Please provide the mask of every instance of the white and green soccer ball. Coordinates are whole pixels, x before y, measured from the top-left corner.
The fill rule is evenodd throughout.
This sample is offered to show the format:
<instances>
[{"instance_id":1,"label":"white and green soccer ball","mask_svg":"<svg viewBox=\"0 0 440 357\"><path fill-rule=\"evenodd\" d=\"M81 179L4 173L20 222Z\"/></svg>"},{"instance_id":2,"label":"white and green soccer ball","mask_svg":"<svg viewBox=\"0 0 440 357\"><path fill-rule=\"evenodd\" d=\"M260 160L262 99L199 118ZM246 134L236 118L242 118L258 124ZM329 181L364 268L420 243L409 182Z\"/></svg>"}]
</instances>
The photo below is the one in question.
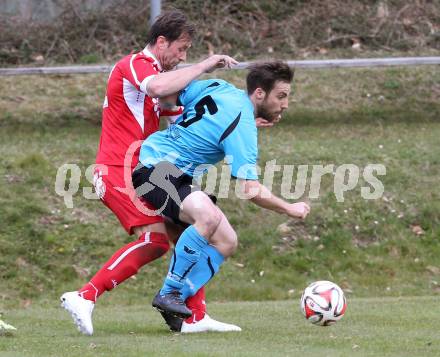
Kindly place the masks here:
<instances>
[{"instance_id":1,"label":"white and green soccer ball","mask_svg":"<svg viewBox=\"0 0 440 357\"><path fill-rule=\"evenodd\" d=\"M344 293L340 287L334 283L329 281L316 281L309 285L304 291L301 297L300 304L301 310L306 319L310 322L316 325L325 326L332 325L342 318L345 313L347 305Z\"/></svg>"}]
</instances>

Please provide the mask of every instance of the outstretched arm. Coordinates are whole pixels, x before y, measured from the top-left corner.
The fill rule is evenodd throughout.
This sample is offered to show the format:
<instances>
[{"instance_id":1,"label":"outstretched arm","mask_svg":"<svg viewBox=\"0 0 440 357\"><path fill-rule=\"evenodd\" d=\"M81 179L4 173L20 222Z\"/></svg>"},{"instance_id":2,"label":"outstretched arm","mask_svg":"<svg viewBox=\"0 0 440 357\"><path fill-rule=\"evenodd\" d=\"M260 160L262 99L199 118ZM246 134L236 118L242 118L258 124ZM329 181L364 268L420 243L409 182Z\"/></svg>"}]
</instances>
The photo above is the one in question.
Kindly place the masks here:
<instances>
[{"instance_id":1,"label":"outstretched arm","mask_svg":"<svg viewBox=\"0 0 440 357\"><path fill-rule=\"evenodd\" d=\"M164 97L177 92L181 90L189 84L193 80L197 78L204 73L210 72L218 68L229 68L238 63L235 59L226 55L213 55L203 61L191 66L184 68L168 72L158 74L151 78L146 85L147 94L151 97L156 98Z\"/></svg>"},{"instance_id":2,"label":"outstretched arm","mask_svg":"<svg viewBox=\"0 0 440 357\"><path fill-rule=\"evenodd\" d=\"M241 190L249 200L261 207L274 211L281 214L285 214L291 217L304 219L310 213L310 207L306 202L289 203L271 193L266 187L256 180L245 180L239 179L238 184L241 185Z\"/></svg>"}]
</instances>

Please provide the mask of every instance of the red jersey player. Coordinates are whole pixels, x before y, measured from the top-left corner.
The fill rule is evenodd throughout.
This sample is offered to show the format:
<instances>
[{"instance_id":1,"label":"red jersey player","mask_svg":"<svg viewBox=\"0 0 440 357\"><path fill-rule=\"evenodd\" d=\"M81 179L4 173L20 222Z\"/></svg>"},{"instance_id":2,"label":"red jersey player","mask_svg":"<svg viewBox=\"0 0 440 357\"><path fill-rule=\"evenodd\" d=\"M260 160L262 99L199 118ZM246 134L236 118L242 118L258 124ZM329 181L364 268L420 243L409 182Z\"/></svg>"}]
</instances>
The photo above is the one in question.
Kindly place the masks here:
<instances>
[{"instance_id":1,"label":"red jersey player","mask_svg":"<svg viewBox=\"0 0 440 357\"><path fill-rule=\"evenodd\" d=\"M229 56L221 55L214 55L195 65L170 72L180 62L185 61L195 30L181 11L171 11L160 16L151 27L146 47L143 51L126 56L116 64L110 73L103 107L102 130L96 161L94 181L96 192L102 201L117 217L129 235L135 234L137 239L118 250L93 277L90 281L77 291L64 293L61 297L62 306L70 312L79 330L84 334L93 335L92 313L97 298L103 293L112 289L130 277L136 274L141 267L165 254L169 248L169 239L163 217L146 215L134 205L132 199L134 195L126 184L127 180L131 183L131 173L138 160L140 143L152 133L158 130L161 111L157 99L179 91L200 75L216 68L229 67L237 62ZM204 299L204 290L203 289L186 301L187 305L193 312L193 316L184 321L171 316L163 316L172 330L184 332L219 331L240 331L240 327L212 320L207 314ZM153 209L148 203L144 202L147 209ZM169 231L179 232L178 228Z\"/></svg>"}]
</instances>

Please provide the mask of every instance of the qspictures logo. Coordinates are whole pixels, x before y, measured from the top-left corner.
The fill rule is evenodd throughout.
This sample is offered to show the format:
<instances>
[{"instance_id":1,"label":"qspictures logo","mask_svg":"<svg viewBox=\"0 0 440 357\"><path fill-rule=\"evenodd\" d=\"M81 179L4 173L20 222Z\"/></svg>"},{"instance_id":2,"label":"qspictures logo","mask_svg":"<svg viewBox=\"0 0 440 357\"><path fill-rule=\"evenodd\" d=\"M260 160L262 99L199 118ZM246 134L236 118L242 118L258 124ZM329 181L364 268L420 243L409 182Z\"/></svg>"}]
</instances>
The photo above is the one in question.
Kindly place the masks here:
<instances>
[{"instance_id":1,"label":"qspictures logo","mask_svg":"<svg viewBox=\"0 0 440 357\"><path fill-rule=\"evenodd\" d=\"M348 163L339 165L331 164L315 164L301 165L287 164L279 165L275 159L265 163L264 167L256 166L260 181L268 190L266 194L272 192L275 184L280 186L280 195L283 199L292 200L307 198L311 200L318 199L323 192L322 187L325 177L327 190L330 184L333 193L337 202L344 202L346 193L351 191L358 190L361 198L367 200L373 200L381 198L384 192L384 186L379 177L386 175L386 167L379 163L370 163L363 166ZM55 185L55 192L63 197L66 207L73 208L74 204L74 196L80 194L87 199L105 199L106 190L105 177L108 173L107 167L103 165L91 165L83 172L77 164L65 164L58 168ZM248 199L257 192L243 192L243 185L240 185L240 180L236 180L231 177L230 165L235 158L228 156L222 165L201 165L194 168L193 186L202 186L205 193L222 198L230 198L231 194L240 199ZM132 172L130 165L125 165L124 170L124 187L113 187L117 190L128 196L139 210L148 215L156 215L161 213L163 207L159 207L155 210L149 210L138 197L143 195L157 186L168 194L168 199L174 200L176 204L181 205L179 196L170 182L170 177L177 178L184 173L185 169L179 170L173 165L167 165L170 169L155 170L148 183L135 191L131 180ZM243 165L238 171L245 176L247 171L256 168L249 165ZM83 187L80 193L80 180L84 176L91 186ZM168 158L171 164L180 157L175 153L170 153ZM134 150L127 156L126 161L130 164Z\"/></svg>"}]
</instances>

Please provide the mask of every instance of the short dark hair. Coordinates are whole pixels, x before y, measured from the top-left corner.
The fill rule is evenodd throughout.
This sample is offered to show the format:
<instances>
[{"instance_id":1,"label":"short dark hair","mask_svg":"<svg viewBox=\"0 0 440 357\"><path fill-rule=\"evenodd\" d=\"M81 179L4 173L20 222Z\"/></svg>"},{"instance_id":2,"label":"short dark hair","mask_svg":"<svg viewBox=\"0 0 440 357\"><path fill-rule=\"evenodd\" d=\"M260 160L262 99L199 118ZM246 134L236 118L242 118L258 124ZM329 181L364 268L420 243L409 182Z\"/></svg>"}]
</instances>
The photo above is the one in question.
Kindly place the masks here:
<instances>
[{"instance_id":1,"label":"short dark hair","mask_svg":"<svg viewBox=\"0 0 440 357\"><path fill-rule=\"evenodd\" d=\"M159 16L155 21L151 27L148 34L147 39L147 43L153 45L155 44L159 36L164 36L170 43L178 39L183 35L188 35L189 38L192 38L195 34L196 30L194 25L189 22L185 14L179 10L174 10L163 13Z\"/></svg>"},{"instance_id":2,"label":"short dark hair","mask_svg":"<svg viewBox=\"0 0 440 357\"><path fill-rule=\"evenodd\" d=\"M287 63L280 61L272 61L270 62L262 62L253 64L248 68L249 70L246 80L248 94L252 94L257 88L261 88L268 93L272 90L274 86L276 81L282 81L290 83L293 81L294 71L289 67Z\"/></svg>"}]
</instances>

